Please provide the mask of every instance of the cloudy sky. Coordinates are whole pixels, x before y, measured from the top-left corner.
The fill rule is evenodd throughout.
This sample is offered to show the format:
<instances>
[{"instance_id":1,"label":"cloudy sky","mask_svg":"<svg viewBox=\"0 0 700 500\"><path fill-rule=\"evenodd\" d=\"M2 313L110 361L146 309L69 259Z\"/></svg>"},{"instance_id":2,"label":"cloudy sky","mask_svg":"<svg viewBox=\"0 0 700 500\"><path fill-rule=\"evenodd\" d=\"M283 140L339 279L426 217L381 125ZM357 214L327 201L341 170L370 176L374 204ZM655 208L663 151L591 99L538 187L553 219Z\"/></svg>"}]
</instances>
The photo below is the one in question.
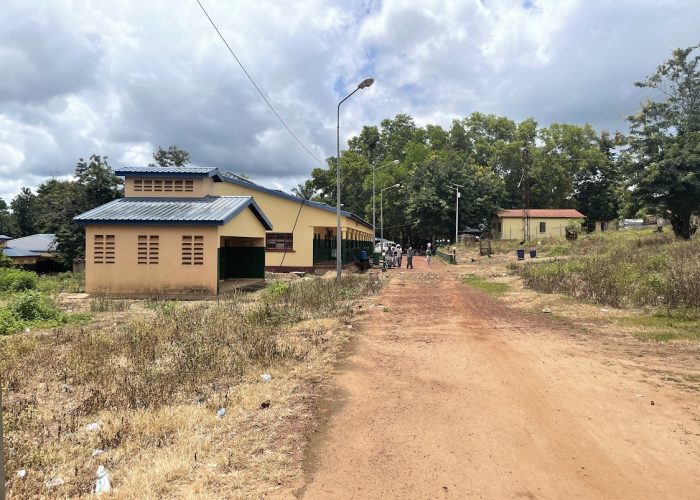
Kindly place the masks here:
<instances>
[{"instance_id":1,"label":"cloudy sky","mask_svg":"<svg viewBox=\"0 0 700 500\"><path fill-rule=\"evenodd\" d=\"M544 125L557 121L590 123L599 128L625 127L620 117L635 110L648 93L631 84L647 75L676 48L700 43L700 2L696 0L385 0L201 0L235 52L282 117L318 159L335 153L335 105L366 76L374 76L375 86L357 93L343 108L341 134L346 140L364 125L401 113L411 113L419 124L433 123L449 126L452 119L477 111L501 114L520 120L531 116ZM195 164L217 166L248 175L267 185L288 189L305 178L318 163L296 143L264 103L218 37L195 0L1 0L0 23L0 195L8 200L23 186L35 187L47 178L70 175L77 159L95 153L108 155L112 166L147 164L155 146L177 144L190 152Z\"/></svg>"}]
</instances>

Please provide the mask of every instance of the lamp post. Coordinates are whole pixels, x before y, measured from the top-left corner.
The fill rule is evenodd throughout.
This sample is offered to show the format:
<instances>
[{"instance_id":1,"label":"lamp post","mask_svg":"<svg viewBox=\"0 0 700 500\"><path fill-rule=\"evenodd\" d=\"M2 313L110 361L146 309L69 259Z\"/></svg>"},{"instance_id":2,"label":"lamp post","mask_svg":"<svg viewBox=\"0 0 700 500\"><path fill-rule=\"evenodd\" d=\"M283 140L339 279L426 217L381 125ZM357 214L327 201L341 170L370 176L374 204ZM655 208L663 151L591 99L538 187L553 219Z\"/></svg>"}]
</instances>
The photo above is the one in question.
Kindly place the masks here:
<instances>
[{"instance_id":1,"label":"lamp post","mask_svg":"<svg viewBox=\"0 0 700 500\"><path fill-rule=\"evenodd\" d=\"M392 164L396 165L400 164L398 160L394 160L372 168L372 211L373 241L376 236L376 232L375 211L376 213L375 204L375 171L379 169ZM372 243L374 244L374 240Z\"/></svg>"},{"instance_id":2,"label":"lamp post","mask_svg":"<svg viewBox=\"0 0 700 500\"><path fill-rule=\"evenodd\" d=\"M458 227L459 205L459 199L461 195L459 188L463 188L465 186L452 183L447 187L456 190L456 198L455 221L455 238L454 242L456 247L458 240Z\"/></svg>"},{"instance_id":3,"label":"lamp post","mask_svg":"<svg viewBox=\"0 0 700 500\"><path fill-rule=\"evenodd\" d=\"M337 192L336 209L337 220L336 231L336 280L340 282L342 271L342 254L341 247L342 243L341 224L341 217L340 213L341 197L340 154L339 124L340 112L340 108L341 104L359 90L371 86L374 82L374 78L367 78L358 84L357 88L339 102L337 108L337 146L336 169Z\"/></svg>"},{"instance_id":4,"label":"lamp post","mask_svg":"<svg viewBox=\"0 0 700 500\"><path fill-rule=\"evenodd\" d=\"M380 254L383 250L384 241L383 234L383 192L390 189L399 187L402 185L399 183L396 184L385 188L380 191L380 223L381 227L380 246Z\"/></svg>"}]
</instances>

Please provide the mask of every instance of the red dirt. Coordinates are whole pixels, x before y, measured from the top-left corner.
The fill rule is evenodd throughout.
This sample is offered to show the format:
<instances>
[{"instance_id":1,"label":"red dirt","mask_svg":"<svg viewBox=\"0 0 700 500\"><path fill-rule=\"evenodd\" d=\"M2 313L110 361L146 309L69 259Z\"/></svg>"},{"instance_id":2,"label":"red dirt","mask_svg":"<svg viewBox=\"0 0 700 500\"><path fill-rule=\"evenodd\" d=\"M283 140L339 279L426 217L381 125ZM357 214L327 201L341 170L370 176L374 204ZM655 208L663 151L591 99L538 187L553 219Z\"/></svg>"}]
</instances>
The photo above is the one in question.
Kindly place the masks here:
<instances>
[{"instance_id":1,"label":"red dirt","mask_svg":"<svg viewBox=\"0 0 700 500\"><path fill-rule=\"evenodd\" d=\"M556 323L510 310L495 300L458 282L436 260L429 270L423 258L415 258L415 271L390 271L395 275L362 322L354 348L337 378L337 395L327 403L330 418L308 451L309 482L301 494L305 498L572 498L700 498L700 407L697 393L650 385L641 376L577 340L577 334Z\"/></svg>"}]
</instances>

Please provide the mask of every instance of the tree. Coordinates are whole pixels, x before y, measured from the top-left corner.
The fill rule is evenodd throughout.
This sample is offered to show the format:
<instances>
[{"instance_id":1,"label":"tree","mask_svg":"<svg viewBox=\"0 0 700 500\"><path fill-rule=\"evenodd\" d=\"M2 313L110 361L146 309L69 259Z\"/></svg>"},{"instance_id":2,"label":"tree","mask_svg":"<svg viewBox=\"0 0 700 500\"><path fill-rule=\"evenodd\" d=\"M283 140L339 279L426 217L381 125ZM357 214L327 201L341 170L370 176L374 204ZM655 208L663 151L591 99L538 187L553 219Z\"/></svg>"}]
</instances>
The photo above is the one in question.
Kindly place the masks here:
<instances>
[{"instance_id":1,"label":"tree","mask_svg":"<svg viewBox=\"0 0 700 500\"><path fill-rule=\"evenodd\" d=\"M12 236L15 232L13 225L13 218L8 206L4 199L0 198L0 235Z\"/></svg>"},{"instance_id":2,"label":"tree","mask_svg":"<svg viewBox=\"0 0 700 500\"><path fill-rule=\"evenodd\" d=\"M311 180L306 180L305 182L297 185L296 187L292 188L292 193L296 196L304 200L311 200L315 198L316 194L316 190Z\"/></svg>"},{"instance_id":3,"label":"tree","mask_svg":"<svg viewBox=\"0 0 700 500\"><path fill-rule=\"evenodd\" d=\"M13 225L15 228L18 237L28 236L36 233L36 195L32 193L29 188L24 187L11 202Z\"/></svg>"},{"instance_id":4,"label":"tree","mask_svg":"<svg viewBox=\"0 0 700 500\"><path fill-rule=\"evenodd\" d=\"M605 161L585 163L574 176L575 196L578 210L586 216L587 225L590 231L595 227L595 221L615 219L619 216L620 206L620 196L622 184L621 179L614 156L614 141L609 136L607 132L603 132L599 139L599 146Z\"/></svg>"},{"instance_id":5,"label":"tree","mask_svg":"<svg viewBox=\"0 0 700 500\"><path fill-rule=\"evenodd\" d=\"M90 156L89 162L80 157L76 165L75 176L78 182L85 190L85 200L86 210L99 206L122 196L121 187L123 183L119 178L115 176L107 160L107 156L93 155Z\"/></svg>"},{"instance_id":6,"label":"tree","mask_svg":"<svg viewBox=\"0 0 700 500\"><path fill-rule=\"evenodd\" d=\"M170 167L183 167L191 162L190 154L176 145L172 145L165 149L160 146L153 152L153 156L155 163L150 163L148 167L155 167L157 166L165 168Z\"/></svg>"},{"instance_id":7,"label":"tree","mask_svg":"<svg viewBox=\"0 0 700 500\"><path fill-rule=\"evenodd\" d=\"M634 194L656 209L659 215L669 216L675 235L687 239L693 232L690 221L692 215L700 213L700 72L698 66L700 62L700 44L684 49L675 49L671 58L659 66L655 73L642 82L635 83L637 87L658 89L666 95L666 99L658 102L650 101L645 103L639 113L627 118L631 122L629 157L629 184Z\"/></svg>"},{"instance_id":8,"label":"tree","mask_svg":"<svg viewBox=\"0 0 700 500\"><path fill-rule=\"evenodd\" d=\"M123 196L121 188L122 182L113 172L107 161L107 157L93 154L87 162L81 157L76 164L74 183L52 180L46 182L39 187L40 195L45 202L48 211L56 211L52 214L44 213L41 218L42 224L56 234L58 259L69 268L74 259L83 255L85 244L83 229L73 222L73 217L79 214L102 205ZM61 197L65 197L62 207L59 207Z\"/></svg>"}]
</instances>

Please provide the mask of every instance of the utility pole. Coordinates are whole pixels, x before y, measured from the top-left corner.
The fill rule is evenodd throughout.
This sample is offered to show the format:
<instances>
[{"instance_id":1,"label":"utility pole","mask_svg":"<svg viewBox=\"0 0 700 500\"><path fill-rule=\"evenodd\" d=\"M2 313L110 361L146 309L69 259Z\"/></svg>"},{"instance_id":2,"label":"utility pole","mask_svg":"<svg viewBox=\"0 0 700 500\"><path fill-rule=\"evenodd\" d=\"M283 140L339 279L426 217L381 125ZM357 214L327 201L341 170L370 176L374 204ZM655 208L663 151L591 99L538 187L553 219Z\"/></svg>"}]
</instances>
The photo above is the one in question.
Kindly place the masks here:
<instances>
[{"instance_id":1,"label":"utility pole","mask_svg":"<svg viewBox=\"0 0 700 500\"><path fill-rule=\"evenodd\" d=\"M458 240L458 232L459 210L459 199L461 195L459 188L463 188L465 186L453 183L450 183L449 188L451 189L455 189L456 193L456 198L455 221L455 238L454 243L456 247Z\"/></svg>"},{"instance_id":2,"label":"utility pole","mask_svg":"<svg viewBox=\"0 0 700 500\"><path fill-rule=\"evenodd\" d=\"M394 160L385 163L381 165L372 167L372 217L373 235L373 239L372 244L375 245L374 237L376 239L376 227L375 216L376 212L375 207L375 171L379 169L392 164L396 165L400 164L398 160Z\"/></svg>"},{"instance_id":3,"label":"utility pole","mask_svg":"<svg viewBox=\"0 0 700 500\"><path fill-rule=\"evenodd\" d=\"M518 187L521 189L522 199L522 230L523 244L527 244L530 239L530 167L530 154L528 146L524 146L522 149L522 176Z\"/></svg>"}]
</instances>

